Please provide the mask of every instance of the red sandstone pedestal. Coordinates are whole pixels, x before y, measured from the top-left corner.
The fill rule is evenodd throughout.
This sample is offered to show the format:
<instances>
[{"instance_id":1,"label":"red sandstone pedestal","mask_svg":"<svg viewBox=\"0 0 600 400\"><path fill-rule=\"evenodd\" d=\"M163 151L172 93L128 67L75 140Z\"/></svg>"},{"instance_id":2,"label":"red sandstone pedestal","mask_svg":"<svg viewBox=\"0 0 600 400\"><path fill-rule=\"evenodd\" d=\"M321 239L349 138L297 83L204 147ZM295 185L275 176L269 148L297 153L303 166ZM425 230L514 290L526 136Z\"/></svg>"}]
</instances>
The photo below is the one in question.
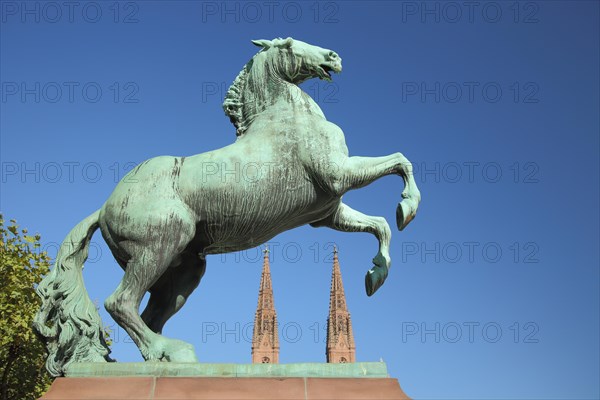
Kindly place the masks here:
<instances>
[{"instance_id":1,"label":"red sandstone pedestal","mask_svg":"<svg viewBox=\"0 0 600 400\"><path fill-rule=\"evenodd\" d=\"M69 366L65 377L56 379L49 390L40 400L140 400L144 399L165 400L235 399L312 400L320 399L377 400L394 400L409 399L400 387L398 380L388 376L386 363L380 362L366 362L339 364L323 363L273 364L227 364L144 362L140 363L80 363Z\"/></svg>"},{"instance_id":2,"label":"red sandstone pedestal","mask_svg":"<svg viewBox=\"0 0 600 400\"><path fill-rule=\"evenodd\" d=\"M135 400L150 399L159 400L242 399L272 400L300 399L307 400L326 399L371 400L380 399L392 400L409 399L400 387L397 379L389 378L223 378L201 377L68 377L56 379L49 391L40 399L45 400Z\"/></svg>"}]
</instances>

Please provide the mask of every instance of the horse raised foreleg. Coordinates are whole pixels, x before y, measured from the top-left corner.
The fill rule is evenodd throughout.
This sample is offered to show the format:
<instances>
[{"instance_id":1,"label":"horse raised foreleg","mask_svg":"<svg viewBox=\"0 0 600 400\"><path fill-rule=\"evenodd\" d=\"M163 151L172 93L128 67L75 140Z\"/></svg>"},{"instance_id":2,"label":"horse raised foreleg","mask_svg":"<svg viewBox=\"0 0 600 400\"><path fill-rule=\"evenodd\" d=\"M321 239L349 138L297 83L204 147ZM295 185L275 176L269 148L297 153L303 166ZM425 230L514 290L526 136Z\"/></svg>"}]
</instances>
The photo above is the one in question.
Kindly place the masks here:
<instances>
[{"instance_id":1,"label":"horse raised foreleg","mask_svg":"<svg viewBox=\"0 0 600 400\"><path fill-rule=\"evenodd\" d=\"M377 290L384 283L391 265L391 260L389 254L389 246L391 238L391 232L388 224L384 218L366 215L342 203L341 202L337 209L327 217L323 219L310 224L312 227L329 227L336 230L346 232L367 232L373 234L379 242L379 251L373 260L374 266L367 274L365 278L365 286L368 297L374 294Z\"/></svg>"},{"instance_id":2,"label":"horse raised foreleg","mask_svg":"<svg viewBox=\"0 0 600 400\"><path fill-rule=\"evenodd\" d=\"M333 178L335 194L341 195L347 191L363 187L383 176L394 174L400 175L404 179L405 187L401 195L404 200L398 204L396 216L398 229L402 231L415 216L421 197L412 173L412 164L400 153L395 153L391 155L380 157L350 157L334 165L335 172Z\"/></svg>"}]
</instances>

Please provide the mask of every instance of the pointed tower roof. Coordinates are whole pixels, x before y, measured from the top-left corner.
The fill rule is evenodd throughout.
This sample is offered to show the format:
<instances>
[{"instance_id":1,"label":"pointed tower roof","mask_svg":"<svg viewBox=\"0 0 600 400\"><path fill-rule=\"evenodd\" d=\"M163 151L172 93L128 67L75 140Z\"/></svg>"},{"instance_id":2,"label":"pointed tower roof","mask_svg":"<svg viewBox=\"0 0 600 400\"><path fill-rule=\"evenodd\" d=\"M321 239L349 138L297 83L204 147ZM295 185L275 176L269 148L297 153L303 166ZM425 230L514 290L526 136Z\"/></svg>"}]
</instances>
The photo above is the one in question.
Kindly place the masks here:
<instances>
[{"instance_id":1,"label":"pointed tower roof","mask_svg":"<svg viewBox=\"0 0 600 400\"><path fill-rule=\"evenodd\" d=\"M331 282L330 298L327 335L327 341L326 354L328 363L334 363L355 362L355 346L350 317L350 313L348 311L344 292L340 266L339 264L337 247L334 247L333 262L333 268Z\"/></svg>"},{"instance_id":2,"label":"pointed tower roof","mask_svg":"<svg viewBox=\"0 0 600 400\"><path fill-rule=\"evenodd\" d=\"M257 311L260 309L264 310L267 309L274 309L272 284L271 277L269 255L269 251L267 247L263 251L263 267L262 271L260 284L259 289L259 301Z\"/></svg>"},{"instance_id":3,"label":"pointed tower roof","mask_svg":"<svg viewBox=\"0 0 600 400\"><path fill-rule=\"evenodd\" d=\"M330 311L339 309L347 312L347 308L340 267L338 257L337 247L334 247L333 260L333 268L331 281L330 300Z\"/></svg>"},{"instance_id":4,"label":"pointed tower roof","mask_svg":"<svg viewBox=\"0 0 600 400\"><path fill-rule=\"evenodd\" d=\"M278 363L279 359L279 344L276 312L274 306L273 294L270 269L269 256L269 250L265 247L263 262L263 266L259 291L257 309L255 315L253 334L252 351L252 363Z\"/></svg>"}]
</instances>

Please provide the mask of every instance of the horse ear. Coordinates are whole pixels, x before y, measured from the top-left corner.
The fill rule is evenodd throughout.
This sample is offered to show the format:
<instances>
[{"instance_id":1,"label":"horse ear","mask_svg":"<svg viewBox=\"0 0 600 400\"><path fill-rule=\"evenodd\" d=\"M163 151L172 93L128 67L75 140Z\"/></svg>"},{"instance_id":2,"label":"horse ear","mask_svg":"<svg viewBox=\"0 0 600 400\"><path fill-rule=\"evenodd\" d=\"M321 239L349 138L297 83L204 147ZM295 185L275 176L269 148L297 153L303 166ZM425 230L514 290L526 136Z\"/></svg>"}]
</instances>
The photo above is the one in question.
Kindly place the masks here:
<instances>
[{"instance_id":1,"label":"horse ear","mask_svg":"<svg viewBox=\"0 0 600 400\"><path fill-rule=\"evenodd\" d=\"M252 40L252 43L257 46L266 49L270 48L272 46L272 42L269 40L265 40L262 39L258 40Z\"/></svg>"},{"instance_id":2,"label":"horse ear","mask_svg":"<svg viewBox=\"0 0 600 400\"><path fill-rule=\"evenodd\" d=\"M285 38L287 39L284 39L280 46L283 48L290 48L292 46L293 42L293 38L289 37Z\"/></svg>"}]
</instances>

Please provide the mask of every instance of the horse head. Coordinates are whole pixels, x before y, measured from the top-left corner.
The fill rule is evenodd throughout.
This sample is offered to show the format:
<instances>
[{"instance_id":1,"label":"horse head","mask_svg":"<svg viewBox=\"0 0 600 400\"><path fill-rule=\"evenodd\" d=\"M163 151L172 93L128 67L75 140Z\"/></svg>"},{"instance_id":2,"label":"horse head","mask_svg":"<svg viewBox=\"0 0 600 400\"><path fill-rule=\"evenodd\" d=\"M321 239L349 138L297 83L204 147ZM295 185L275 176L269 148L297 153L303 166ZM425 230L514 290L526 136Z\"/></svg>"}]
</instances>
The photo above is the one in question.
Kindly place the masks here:
<instances>
[{"instance_id":1,"label":"horse head","mask_svg":"<svg viewBox=\"0 0 600 400\"><path fill-rule=\"evenodd\" d=\"M277 98L302 98L301 91L297 85L311 78L331 80L331 72L339 73L342 69L341 58L336 52L289 38L283 39L279 38L271 40L255 40L251 42L262 48L242 69L229 89L224 100L223 107L224 111L236 128L236 133L238 137L244 134L256 116L274 103ZM296 93L290 96L289 92Z\"/></svg>"},{"instance_id":2,"label":"horse head","mask_svg":"<svg viewBox=\"0 0 600 400\"><path fill-rule=\"evenodd\" d=\"M289 37L285 39L278 38L273 40L253 40L252 43L262 48L260 53L264 54L266 64L271 72L273 72L282 79L286 81L297 85L311 78L315 78L331 80L331 72L339 73L342 69L341 58L336 52L316 46Z\"/></svg>"}]
</instances>

